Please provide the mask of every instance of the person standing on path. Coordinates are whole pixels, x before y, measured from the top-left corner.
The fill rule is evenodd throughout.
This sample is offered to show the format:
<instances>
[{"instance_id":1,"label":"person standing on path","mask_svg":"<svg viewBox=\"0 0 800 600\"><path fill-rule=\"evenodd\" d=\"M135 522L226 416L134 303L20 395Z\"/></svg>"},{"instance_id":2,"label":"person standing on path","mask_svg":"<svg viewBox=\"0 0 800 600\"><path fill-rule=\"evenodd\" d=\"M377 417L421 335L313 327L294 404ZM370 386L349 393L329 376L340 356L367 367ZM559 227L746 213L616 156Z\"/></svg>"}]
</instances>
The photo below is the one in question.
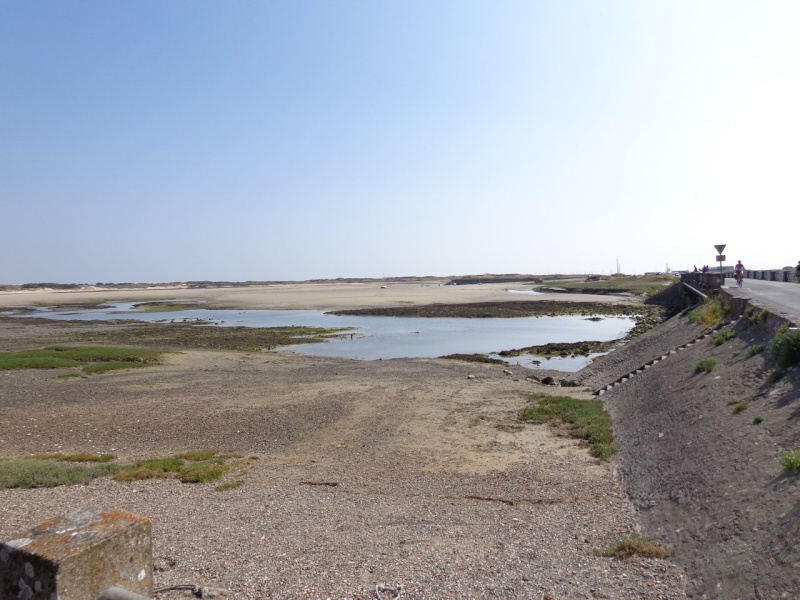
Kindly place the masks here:
<instances>
[{"instance_id":1,"label":"person standing on path","mask_svg":"<svg viewBox=\"0 0 800 600\"><path fill-rule=\"evenodd\" d=\"M795 268L795 281L796 283L800 283L800 262L799 260Z\"/></svg>"}]
</instances>

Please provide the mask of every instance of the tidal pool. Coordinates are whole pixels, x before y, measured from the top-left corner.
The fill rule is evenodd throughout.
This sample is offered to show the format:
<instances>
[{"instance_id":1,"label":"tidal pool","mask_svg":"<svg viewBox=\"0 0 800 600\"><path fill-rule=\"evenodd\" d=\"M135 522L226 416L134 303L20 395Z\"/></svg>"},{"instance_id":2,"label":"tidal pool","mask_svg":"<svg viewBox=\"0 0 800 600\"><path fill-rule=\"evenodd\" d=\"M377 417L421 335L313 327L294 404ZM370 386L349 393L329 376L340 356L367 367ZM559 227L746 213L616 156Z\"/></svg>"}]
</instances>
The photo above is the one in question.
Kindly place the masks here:
<instances>
[{"instance_id":1,"label":"tidal pool","mask_svg":"<svg viewBox=\"0 0 800 600\"><path fill-rule=\"evenodd\" d=\"M314 356L341 357L364 360L403 358L431 358L454 354L484 354L529 368L554 369L573 372L587 365L593 357L544 358L528 355L507 358L496 356L497 352L554 342L607 341L624 337L636 323L631 318L615 316L594 320L579 316L569 316L510 318L435 318L333 315L321 311L299 310L216 310L198 309L157 312L138 309L131 303L116 303L106 307L71 311L39 309L19 317L41 317L59 320L100 320L131 319L149 322L201 322L220 327L241 326L252 327L307 326L331 328L347 328L347 330L323 343L305 344L283 348L278 350Z\"/></svg>"}]
</instances>

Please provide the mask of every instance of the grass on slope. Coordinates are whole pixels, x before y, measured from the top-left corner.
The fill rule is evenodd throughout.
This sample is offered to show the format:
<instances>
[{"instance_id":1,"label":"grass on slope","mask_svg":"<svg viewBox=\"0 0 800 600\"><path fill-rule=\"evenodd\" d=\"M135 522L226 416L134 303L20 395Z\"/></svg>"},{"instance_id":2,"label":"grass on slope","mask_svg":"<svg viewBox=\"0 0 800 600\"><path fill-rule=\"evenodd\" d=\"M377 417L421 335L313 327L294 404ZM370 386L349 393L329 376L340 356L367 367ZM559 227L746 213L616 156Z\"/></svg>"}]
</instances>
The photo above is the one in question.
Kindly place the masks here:
<instances>
[{"instance_id":1,"label":"grass on slope","mask_svg":"<svg viewBox=\"0 0 800 600\"><path fill-rule=\"evenodd\" d=\"M568 397L532 393L527 395L531 404L521 411L520 418L525 421L550 424L560 431L571 437L585 440L589 443L591 455L604 460L609 459L617 449L613 438L611 417L605 410L602 402L598 400L584 400Z\"/></svg>"}]
</instances>

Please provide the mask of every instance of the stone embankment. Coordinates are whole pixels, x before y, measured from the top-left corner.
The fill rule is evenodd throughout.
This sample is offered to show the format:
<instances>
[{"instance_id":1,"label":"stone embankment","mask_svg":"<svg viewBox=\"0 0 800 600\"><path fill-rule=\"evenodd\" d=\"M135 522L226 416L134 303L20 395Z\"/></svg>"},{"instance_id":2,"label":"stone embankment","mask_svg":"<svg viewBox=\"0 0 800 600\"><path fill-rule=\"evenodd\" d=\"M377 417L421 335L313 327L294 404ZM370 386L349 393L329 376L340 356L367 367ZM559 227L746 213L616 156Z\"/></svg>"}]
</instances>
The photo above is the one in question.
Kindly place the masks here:
<instances>
[{"instance_id":1,"label":"stone embankment","mask_svg":"<svg viewBox=\"0 0 800 600\"><path fill-rule=\"evenodd\" d=\"M626 492L639 512L644 536L662 541L675 551L674 561L685 569L689 578L688 595L694 598L800 598L800 478L786 473L779 460L780 452L800 444L800 372L797 368L778 374L768 348L784 319L767 313L758 319L759 309L731 299L729 318L714 332L680 314L574 375L573 383L593 388L605 403L614 420L614 434L621 447L614 460ZM694 373L696 364L705 358L714 361L711 372ZM722 342L722 332L732 332L735 336Z\"/></svg>"}]
</instances>

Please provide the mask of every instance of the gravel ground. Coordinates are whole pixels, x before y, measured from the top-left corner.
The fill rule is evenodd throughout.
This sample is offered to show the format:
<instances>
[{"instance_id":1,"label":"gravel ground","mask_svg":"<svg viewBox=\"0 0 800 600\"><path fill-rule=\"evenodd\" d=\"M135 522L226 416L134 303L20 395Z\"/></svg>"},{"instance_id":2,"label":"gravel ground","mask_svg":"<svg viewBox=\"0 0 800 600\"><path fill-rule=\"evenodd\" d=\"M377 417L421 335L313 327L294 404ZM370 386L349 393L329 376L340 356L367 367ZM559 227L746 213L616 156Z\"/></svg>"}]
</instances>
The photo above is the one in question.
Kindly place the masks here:
<instances>
[{"instance_id":1,"label":"gravel ground","mask_svg":"<svg viewBox=\"0 0 800 600\"><path fill-rule=\"evenodd\" d=\"M11 539L43 520L87 506L130 511L152 519L156 587L188 583L224 588L231 598L376 598L375 585L403 586L401 598L664 598L685 598L683 571L667 560L600 558L594 552L636 532L639 526L611 465L592 459L581 443L556 437L544 426L521 424L516 418L528 391L551 391L589 397L583 388L553 388L528 381L524 370L443 360L350 361L275 354L191 351L172 355L164 366L79 379L55 380L53 371L0 372L0 455L15 456L57 451L114 452L122 461L204 448L245 456L242 466L229 477L242 485L222 492L212 484L182 484L173 480L122 483L103 478L86 485L53 488L0 490L0 539ZM158 598L181 597L179 592L167 592Z\"/></svg>"}]
</instances>

